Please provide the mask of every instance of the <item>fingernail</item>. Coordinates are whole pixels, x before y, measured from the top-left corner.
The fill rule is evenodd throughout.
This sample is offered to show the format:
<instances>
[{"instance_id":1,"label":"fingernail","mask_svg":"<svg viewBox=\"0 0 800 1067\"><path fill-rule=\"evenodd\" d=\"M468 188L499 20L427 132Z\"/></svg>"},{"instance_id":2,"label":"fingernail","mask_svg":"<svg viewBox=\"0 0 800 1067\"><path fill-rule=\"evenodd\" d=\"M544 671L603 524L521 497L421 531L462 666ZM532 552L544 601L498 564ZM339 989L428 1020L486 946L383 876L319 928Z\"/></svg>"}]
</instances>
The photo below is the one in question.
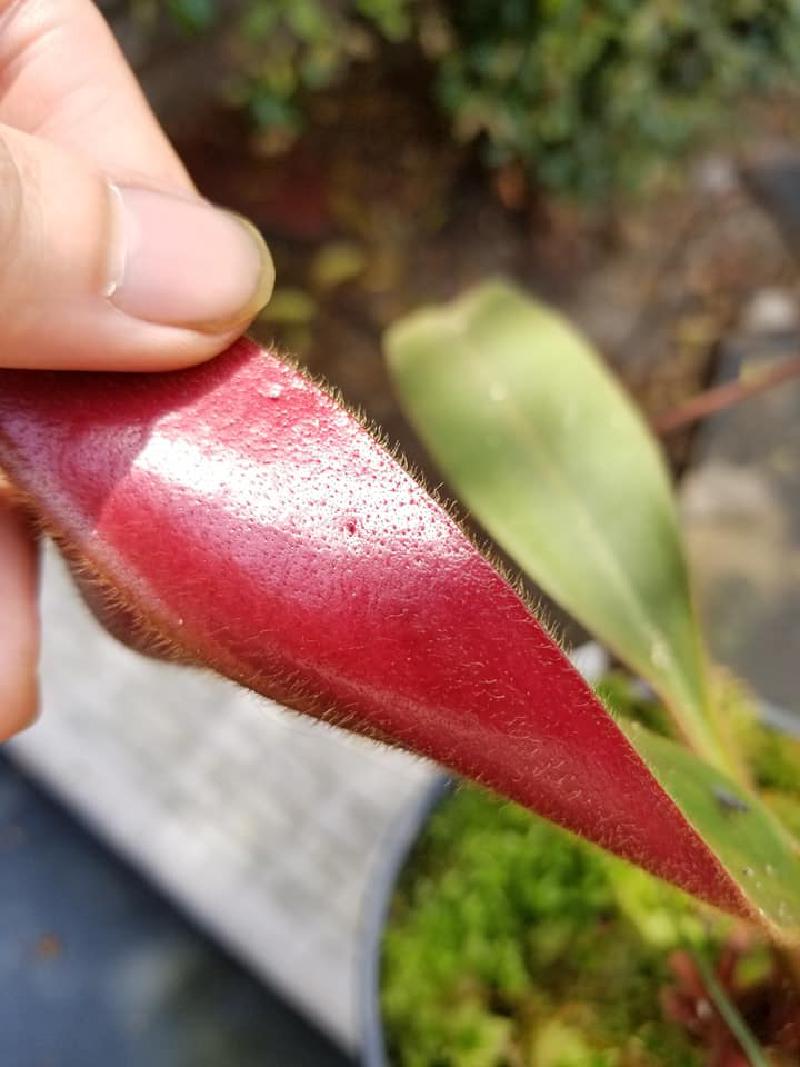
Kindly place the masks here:
<instances>
[{"instance_id":1,"label":"fingernail","mask_svg":"<svg viewBox=\"0 0 800 1067\"><path fill-rule=\"evenodd\" d=\"M113 208L109 276L106 294L114 305L130 316L153 323L186 327L211 332L220 332L252 319L270 298L275 273L267 246L254 226L238 216L204 202L137 187L110 186Z\"/></svg>"}]
</instances>

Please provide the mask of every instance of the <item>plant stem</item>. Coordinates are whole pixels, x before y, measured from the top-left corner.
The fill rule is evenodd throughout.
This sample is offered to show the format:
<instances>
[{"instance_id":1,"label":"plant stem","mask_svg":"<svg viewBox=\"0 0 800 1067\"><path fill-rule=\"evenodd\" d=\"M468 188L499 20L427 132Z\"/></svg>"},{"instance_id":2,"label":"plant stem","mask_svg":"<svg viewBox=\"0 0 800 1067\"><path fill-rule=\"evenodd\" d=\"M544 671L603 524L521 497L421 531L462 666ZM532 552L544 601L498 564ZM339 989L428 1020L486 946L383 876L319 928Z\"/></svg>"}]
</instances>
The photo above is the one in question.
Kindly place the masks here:
<instances>
[{"instance_id":1,"label":"plant stem","mask_svg":"<svg viewBox=\"0 0 800 1067\"><path fill-rule=\"evenodd\" d=\"M660 435L667 435L709 416L725 410L743 401L800 376L800 356L785 360L763 372L709 389L656 417L652 423L654 431Z\"/></svg>"},{"instance_id":2,"label":"plant stem","mask_svg":"<svg viewBox=\"0 0 800 1067\"><path fill-rule=\"evenodd\" d=\"M732 1034L736 1039L752 1067L770 1067L768 1062L758 1042L749 1029L735 1006L716 977L712 968L700 952L690 950L711 999Z\"/></svg>"}]
</instances>

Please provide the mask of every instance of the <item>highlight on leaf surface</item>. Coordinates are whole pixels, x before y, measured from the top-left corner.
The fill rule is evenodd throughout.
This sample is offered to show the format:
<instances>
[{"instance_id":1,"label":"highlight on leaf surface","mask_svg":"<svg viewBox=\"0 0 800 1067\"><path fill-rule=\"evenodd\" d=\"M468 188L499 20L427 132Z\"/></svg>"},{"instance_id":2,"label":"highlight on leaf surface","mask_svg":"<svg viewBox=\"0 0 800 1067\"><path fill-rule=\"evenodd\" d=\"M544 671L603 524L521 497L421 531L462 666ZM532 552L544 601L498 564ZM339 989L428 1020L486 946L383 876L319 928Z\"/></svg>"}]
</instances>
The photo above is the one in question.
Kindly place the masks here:
<instances>
[{"instance_id":1,"label":"highlight on leaf surface","mask_svg":"<svg viewBox=\"0 0 800 1067\"><path fill-rule=\"evenodd\" d=\"M422 754L486 785L721 908L780 927L787 939L800 923L800 862L771 852L753 878L737 870L724 824L697 828L678 788L669 794L658 757L642 757L504 577L491 566L447 513L345 408L296 369L245 340L206 365L174 373L137 375L0 371L0 463L72 560L110 594L115 607L181 659L209 667L287 706Z\"/></svg>"},{"instance_id":2,"label":"highlight on leaf surface","mask_svg":"<svg viewBox=\"0 0 800 1067\"><path fill-rule=\"evenodd\" d=\"M608 372L595 352L560 315L502 282L482 284L445 306L421 310L396 323L386 334L386 351L393 382L407 415L455 491L494 539L537 584L659 692L688 743L707 760L734 774L738 771L725 749L711 705L703 644L696 620L669 477L658 446L632 402Z\"/></svg>"}]
</instances>

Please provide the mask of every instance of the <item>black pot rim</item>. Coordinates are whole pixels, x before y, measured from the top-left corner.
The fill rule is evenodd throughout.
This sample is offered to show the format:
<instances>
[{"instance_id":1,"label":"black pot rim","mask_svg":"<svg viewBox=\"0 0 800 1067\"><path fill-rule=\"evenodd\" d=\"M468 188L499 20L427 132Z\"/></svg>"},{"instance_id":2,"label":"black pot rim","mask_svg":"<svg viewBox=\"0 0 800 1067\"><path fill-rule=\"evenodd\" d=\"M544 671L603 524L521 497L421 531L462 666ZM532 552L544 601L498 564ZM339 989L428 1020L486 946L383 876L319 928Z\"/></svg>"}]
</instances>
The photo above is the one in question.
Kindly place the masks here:
<instances>
[{"instance_id":1,"label":"black pot rim","mask_svg":"<svg viewBox=\"0 0 800 1067\"><path fill-rule=\"evenodd\" d=\"M358 1004L360 1044L360 1061L363 1067L390 1067L386 1053L380 995L381 973L381 951L384 933L397 880L431 813L452 789L455 781L442 772L436 776L413 805L405 811L388 836L381 860L371 884L363 915L361 935L361 958L359 972Z\"/></svg>"}]
</instances>

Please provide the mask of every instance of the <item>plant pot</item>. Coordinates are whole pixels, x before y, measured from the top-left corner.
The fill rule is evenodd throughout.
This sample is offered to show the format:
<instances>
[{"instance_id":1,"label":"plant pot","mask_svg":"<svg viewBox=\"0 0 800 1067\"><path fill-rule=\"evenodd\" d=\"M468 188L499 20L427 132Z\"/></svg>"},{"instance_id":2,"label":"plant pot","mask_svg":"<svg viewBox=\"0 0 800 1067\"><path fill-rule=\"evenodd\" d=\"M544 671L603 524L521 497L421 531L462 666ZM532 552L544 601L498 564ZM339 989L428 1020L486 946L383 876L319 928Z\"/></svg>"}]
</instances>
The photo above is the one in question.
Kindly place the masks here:
<instances>
[{"instance_id":1,"label":"plant pot","mask_svg":"<svg viewBox=\"0 0 800 1067\"><path fill-rule=\"evenodd\" d=\"M374 879L364 916L360 973L359 1005L362 1067L394 1067L388 1058L381 1006L381 974L383 943L393 897L401 874L434 811L457 783L442 773L407 813L388 840ZM761 709L764 722L774 729L789 735L800 736L800 720L790 713L765 704Z\"/></svg>"},{"instance_id":2,"label":"plant pot","mask_svg":"<svg viewBox=\"0 0 800 1067\"><path fill-rule=\"evenodd\" d=\"M363 1067L390 1067L385 1048L385 1038L380 999L382 944L397 881L432 812L454 786L454 780L444 774L436 778L397 824L388 839L365 906L362 930L359 994L359 1031L361 1035L360 1057Z\"/></svg>"}]
</instances>

